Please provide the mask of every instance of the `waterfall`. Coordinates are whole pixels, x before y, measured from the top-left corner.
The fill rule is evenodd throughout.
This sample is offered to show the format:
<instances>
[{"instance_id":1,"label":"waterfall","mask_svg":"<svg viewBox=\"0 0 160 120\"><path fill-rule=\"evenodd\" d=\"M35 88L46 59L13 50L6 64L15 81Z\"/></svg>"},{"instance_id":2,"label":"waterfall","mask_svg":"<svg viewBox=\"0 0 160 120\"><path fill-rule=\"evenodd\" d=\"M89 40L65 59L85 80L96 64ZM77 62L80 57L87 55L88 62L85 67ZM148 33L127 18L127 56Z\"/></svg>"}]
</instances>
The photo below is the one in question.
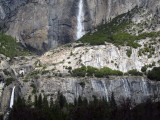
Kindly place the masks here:
<instances>
[{"instance_id":1,"label":"waterfall","mask_svg":"<svg viewBox=\"0 0 160 120\"><path fill-rule=\"evenodd\" d=\"M85 33L84 32L83 19L84 19L83 6L83 0L79 0L78 10L77 21L77 40L81 38Z\"/></svg>"},{"instance_id":2,"label":"waterfall","mask_svg":"<svg viewBox=\"0 0 160 120\"><path fill-rule=\"evenodd\" d=\"M144 94L147 95L149 94L149 90L147 84L147 79L146 81L143 77L142 80L141 89Z\"/></svg>"},{"instance_id":3,"label":"waterfall","mask_svg":"<svg viewBox=\"0 0 160 120\"><path fill-rule=\"evenodd\" d=\"M10 108L12 108L14 103L14 95L15 85L12 90L10 102Z\"/></svg>"},{"instance_id":4,"label":"waterfall","mask_svg":"<svg viewBox=\"0 0 160 120\"><path fill-rule=\"evenodd\" d=\"M126 95L126 97L130 97L130 89L127 79L125 80L126 79L122 79L123 84L125 93Z\"/></svg>"},{"instance_id":5,"label":"waterfall","mask_svg":"<svg viewBox=\"0 0 160 120\"><path fill-rule=\"evenodd\" d=\"M102 82L104 86L104 93L105 91L107 101L109 101L109 97L108 92L105 81L103 80Z\"/></svg>"}]
</instances>

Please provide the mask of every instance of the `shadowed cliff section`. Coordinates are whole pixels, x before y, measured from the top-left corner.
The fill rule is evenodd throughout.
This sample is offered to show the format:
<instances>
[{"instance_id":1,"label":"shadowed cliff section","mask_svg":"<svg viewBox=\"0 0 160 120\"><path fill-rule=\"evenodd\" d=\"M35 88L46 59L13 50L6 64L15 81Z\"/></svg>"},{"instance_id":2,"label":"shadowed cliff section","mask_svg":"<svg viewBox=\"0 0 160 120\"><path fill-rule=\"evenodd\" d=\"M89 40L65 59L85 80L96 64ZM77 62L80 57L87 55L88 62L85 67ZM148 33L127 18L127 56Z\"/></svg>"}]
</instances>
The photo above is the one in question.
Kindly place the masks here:
<instances>
[{"instance_id":1,"label":"shadowed cliff section","mask_svg":"<svg viewBox=\"0 0 160 120\"><path fill-rule=\"evenodd\" d=\"M11 35L19 41L26 47L30 48L37 49L38 53L46 51L52 48L54 48L60 45L71 42L75 39L75 35L77 7L78 0L62 1L36 1L38 0L24 2L21 4L15 1L13 2L9 1L2 2L1 5L1 29L5 29L6 33ZM6 9L5 8L6 4L8 7L13 6L10 8L14 7L10 10ZM15 6L17 8L15 9L14 9Z\"/></svg>"}]
</instances>

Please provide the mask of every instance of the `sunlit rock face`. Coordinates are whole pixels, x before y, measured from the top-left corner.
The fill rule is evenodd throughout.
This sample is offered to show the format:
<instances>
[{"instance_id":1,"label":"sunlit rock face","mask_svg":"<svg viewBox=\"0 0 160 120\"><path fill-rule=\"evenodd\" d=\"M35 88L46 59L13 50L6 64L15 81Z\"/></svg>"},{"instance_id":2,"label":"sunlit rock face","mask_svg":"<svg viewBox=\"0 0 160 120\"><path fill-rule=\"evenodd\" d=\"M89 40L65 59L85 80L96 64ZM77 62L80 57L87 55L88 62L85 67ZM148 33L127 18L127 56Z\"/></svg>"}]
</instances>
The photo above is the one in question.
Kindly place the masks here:
<instances>
[{"instance_id":1,"label":"sunlit rock face","mask_svg":"<svg viewBox=\"0 0 160 120\"><path fill-rule=\"evenodd\" d=\"M92 29L96 26L106 22L118 15L127 12L132 9L137 5L139 6L143 6L145 10L150 10L155 14L159 8L159 0L154 0L150 1L146 0L100 0L97 1L93 0L83 0L82 8L79 7L80 0L45 0L47 1L41 0L7 0L3 1L0 1L0 28L5 30L8 34L12 35L12 36L29 48L34 48L33 50L40 53L56 47L63 44L68 43L77 39L77 30L78 22L77 17L79 13L79 9L81 9L83 16L80 21L84 24L83 33L86 33Z\"/></svg>"},{"instance_id":2,"label":"sunlit rock face","mask_svg":"<svg viewBox=\"0 0 160 120\"><path fill-rule=\"evenodd\" d=\"M56 69L56 70L61 72L62 73L68 73L68 70L64 68L66 67L64 66L71 67L72 67L72 70L79 68L83 65L88 66L92 66L99 69L104 67L108 67L112 69L117 70L124 72L124 73L129 71L130 70L136 69L141 72L141 68L146 65L150 65L154 63L155 63L155 65L147 69L149 70L153 68L154 67L158 67L160 64L158 61L160 60L160 49L159 47L160 43L158 42L154 45L155 51L155 53L149 58L147 54L143 54L142 56L139 56L139 51L140 49L144 49L144 45L147 41L148 45L150 42L150 38L146 38L148 39L140 40L140 42L139 42L142 46L136 49L132 47L132 52L131 57L127 56L127 49L131 48L127 46L121 46L121 48L120 49L112 44L108 43L105 45L90 46L72 47L63 47L63 46L45 53L43 56L39 57L40 62L48 68L45 69L49 70Z\"/></svg>"}]
</instances>

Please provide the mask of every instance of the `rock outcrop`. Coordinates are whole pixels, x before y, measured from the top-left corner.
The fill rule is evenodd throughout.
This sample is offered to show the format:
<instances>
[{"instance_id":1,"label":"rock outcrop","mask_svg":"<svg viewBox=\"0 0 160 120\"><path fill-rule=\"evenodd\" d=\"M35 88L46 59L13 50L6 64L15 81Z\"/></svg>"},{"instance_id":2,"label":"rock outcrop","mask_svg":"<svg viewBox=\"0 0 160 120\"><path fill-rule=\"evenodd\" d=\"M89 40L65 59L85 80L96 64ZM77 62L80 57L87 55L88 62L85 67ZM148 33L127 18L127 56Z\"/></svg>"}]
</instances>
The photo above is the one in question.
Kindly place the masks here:
<instances>
[{"instance_id":1,"label":"rock outcrop","mask_svg":"<svg viewBox=\"0 0 160 120\"><path fill-rule=\"evenodd\" d=\"M123 72L127 72L130 70L136 69L141 72L141 68L146 65L150 66L152 67L147 69L149 70L153 67L158 66L160 65L159 59L160 61L160 53L159 44L158 40L154 46L155 50L155 51L149 59L148 54L144 54L142 53L141 57L139 54L140 49L145 49L144 44L146 43L150 44L150 40L152 39L148 38L144 40L142 40L138 43L142 44L142 46L136 49L132 48L131 51L131 57L127 56L127 50L131 48L126 46L121 46L120 49L112 44L108 43L106 45L88 46L75 47L78 45L76 44L71 44L72 47L62 46L58 48L45 53L44 55L39 58L43 66L46 66L46 70L50 70L54 69L60 72L61 73L68 73L68 67L71 67L72 69L79 68L83 65L88 66L92 66L98 68L108 67L112 69L119 70ZM42 67L38 67L35 69L42 69ZM151 65L154 64L153 66Z\"/></svg>"},{"instance_id":2,"label":"rock outcrop","mask_svg":"<svg viewBox=\"0 0 160 120\"><path fill-rule=\"evenodd\" d=\"M13 59L12 60L12 65L9 58L5 56L0 54L0 111L4 112L8 112L7 111L9 107L9 105L11 94L12 89L15 85L16 86L15 91L15 99L20 95L21 97L21 89L20 89L22 86L21 82L23 83L23 79L22 78L33 70L34 70L34 64L37 60L35 56L21 57L16 57Z\"/></svg>"},{"instance_id":3,"label":"rock outcrop","mask_svg":"<svg viewBox=\"0 0 160 120\"><path fill-rule=\"evenodd\" d=\"M156 95L159 95L159 91L160 85L158 82L153 82L148 80L148 79L141 77L124 77L120 78L114 78L110 79L104 78L96 79L98 78L53 78L45 80L47 79L45 78L40 80L42 81L37 80L38 84L37 87L38 91L44 91L44 93L56 99L56 95L58 90L63 93L69 102L74 102L74 98L78 98L80 96L85 97L89 100L92 100L94 95L98 98L100 98L104 97L108 100L112 93L113 92L115 96L115 99L118 100L121 98L129 98L137 103L139 103L143 102L148 98L156 97Z\"/></svg>"}]
</instances>

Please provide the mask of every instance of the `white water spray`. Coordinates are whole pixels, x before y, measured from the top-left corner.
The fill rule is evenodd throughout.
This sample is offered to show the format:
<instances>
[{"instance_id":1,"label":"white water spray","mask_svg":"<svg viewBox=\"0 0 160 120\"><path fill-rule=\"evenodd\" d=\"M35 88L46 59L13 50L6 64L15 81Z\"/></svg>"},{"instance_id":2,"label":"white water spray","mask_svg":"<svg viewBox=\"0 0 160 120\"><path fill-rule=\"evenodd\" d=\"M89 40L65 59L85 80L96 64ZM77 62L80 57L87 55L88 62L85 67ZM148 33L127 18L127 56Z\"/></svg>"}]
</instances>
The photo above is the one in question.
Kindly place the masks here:
<instances>
[{"instance_id":1,"label":"white water spray","mask_svg":"<svg viewBox=\"0 0 160 120\"><path fill-rule=\"evenodd\" d=\"M14 95L15 85L12 90L10 102L10 108L12 108L14 103Z\"/></svg>"},{"instance_id":2,"label":"white water spray","mask_svg":"<svg viewBox=\"0 0 160 120\"><path fill-rule=\"evenodd\" d=\"M84 29L83 21L84 19L83 4L83 0L79 0L78 10L77 21L77 41L79 39L85 34Z\"/></svg>"}]
</instances>

